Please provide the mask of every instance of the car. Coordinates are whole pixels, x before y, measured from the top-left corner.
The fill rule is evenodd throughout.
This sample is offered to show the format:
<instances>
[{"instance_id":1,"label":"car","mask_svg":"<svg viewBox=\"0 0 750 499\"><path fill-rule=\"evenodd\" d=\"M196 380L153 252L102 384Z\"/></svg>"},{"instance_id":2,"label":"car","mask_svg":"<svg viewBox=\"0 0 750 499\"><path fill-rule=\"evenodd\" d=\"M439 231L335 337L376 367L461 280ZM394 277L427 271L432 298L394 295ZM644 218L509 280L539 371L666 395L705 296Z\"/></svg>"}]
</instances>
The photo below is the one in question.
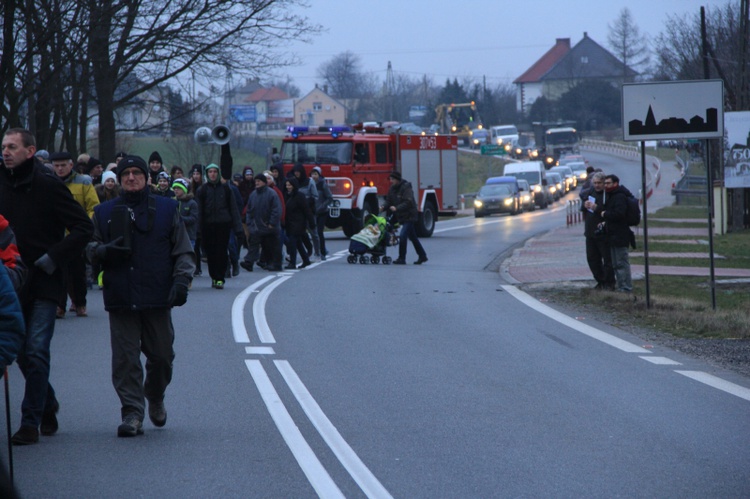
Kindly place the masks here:
<instances>
[{"instance_id":1,"label":"car","mask_svg":"<svg viewBox=\"0 0 750 499\"><path fill-rule=\"evenodd\" d=\"M517 180L519 188L521 200L521 204L524 211L535 211L535 205L533 192L530 185L527 180L521 179Z\"/></svg>"},{"instance_id":2,"label":"car","mask_svg":"<svg viewBox=\"0 0 750 499\"><path fill-rule=\"evenodd\" d=\"M584 162L588 167L588 161L582 155L578 154L567 154L560 157L558 161L558 165L563 166L569 163L574 162Z\"/></svg>"},{"instance_id":3,"label":"car","mask_svg":"<svg viewBox=\"0 0 750 499\"><path fill-rule=\"evenodd\" d=\"M480 218L493 213L507 213L515 215L521 212L522 208L520 202L520 197L518 193L514 193L512 187L508 184L486 184L478 191L474 201L474 213L476 218Z\"/></svg>"},{"instance_id":4,"label":"car","mask_svg":"<svg viewBox=\"0 0 750 499\"><path fill-rule=\"evenodd\" d=\"M556 172L560 173L564 180L566 184L565 189L565 193L566 193L577 188L577 178L572 169L567 166L563 165L564 166L555 166L549 169L549 171Z\"/></svg>"},{"instance_id":5,"label":"car","mask_svg":"<svg viewBox=\"0 0 750 499\"><path fill-rule=\"evenodd\" d=\"M470 132L471 137L471 141L470 145L472 149L478 148L482 145L488 144L489 138L489 133L486 129L479 128L475 129Z\"/></svg>"},{"instance_id":6,"label":"car","mask_svg":"<svg viewBox=\"0 0 750 499\"><path fill-rule=\"evenodd\" d=\"M552 194L555 201L559 200L565 193L565 185L561 175L557 172L549 171L547 174L548 185L549 189Z\"/></svg>"},{"instance_id":7,"label":"car","mask_svg":"<svg viewBox=\"0 0 750 499\"><path fill-rule=\"evenodd\" d=\"M586 171L587 167L586 163L582 161L577 161L575 162L571 162L566 164L565 166L570 167L573 172L576 175L578 184L581 185L584 183L588 175Z\"/></svg>"},{"instance_id":8,"label":"car","mask_svg":"<svg viewBox=\"0 0 750 499\"><path fill-rule=\"evenodd\" d=\"M526 139L523 145L517 140L511 147L509 152L511 156L517 159L528 160L534 160L538 158L539 154L538 150L534 141Z\"/></svg>"}]
</instances>

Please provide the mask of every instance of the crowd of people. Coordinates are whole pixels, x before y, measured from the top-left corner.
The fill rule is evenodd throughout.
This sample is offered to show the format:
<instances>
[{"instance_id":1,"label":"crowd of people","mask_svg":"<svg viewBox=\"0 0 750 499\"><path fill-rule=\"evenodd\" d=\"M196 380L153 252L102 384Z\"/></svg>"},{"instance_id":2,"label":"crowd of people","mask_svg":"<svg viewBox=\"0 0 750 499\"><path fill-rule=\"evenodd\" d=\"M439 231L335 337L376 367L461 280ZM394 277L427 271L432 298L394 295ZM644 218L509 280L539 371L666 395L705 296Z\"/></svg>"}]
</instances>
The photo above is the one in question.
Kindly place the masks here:
<instances>
[{"instance_id":1,"label":"crowd of people","mask_svg":"<svg viewBox=\"0 0 750 499\"><path fill-rule=\"evenodd\" d=\"M166 425L165 392L172 378L174 332L171 317L171 308L185 304L194 277L202 275L202 263L206 264L213 289L223 289L225 280L257 267L270 271L303 268L328 255L324 230L333 196L319 166L309 176L301 162L286 172L277 154L268 170L256 174L250 166L232 175L233 163L229 144L221 145L221 164L193 165L186 176L179 165L167 172L157 150L147 160L120 152L108 166L86 153L75 158L68 152L37 151L34 136L27 129L11 128L3 136L0 175L0 304L0 372L16 358L25 380L21 425L11 439L12 445L30 445L57 432L60 404L50 381L50 345L57 320L72 312L78 317L87 317L87 293L96 283L102 291L105 311L109 314L112 357L111 380L122 405L117 436L130 437L142 434L145 414L157 428ZM411 185L394 172L385 208L398 213L403 226L398 264L404 262L407 239L414 243L420 264L428 260L413 228L415 205ZM145 377L140 354L146 357ZM249 251L240 258L243 246Z\"/></svg>"}]
</instances>

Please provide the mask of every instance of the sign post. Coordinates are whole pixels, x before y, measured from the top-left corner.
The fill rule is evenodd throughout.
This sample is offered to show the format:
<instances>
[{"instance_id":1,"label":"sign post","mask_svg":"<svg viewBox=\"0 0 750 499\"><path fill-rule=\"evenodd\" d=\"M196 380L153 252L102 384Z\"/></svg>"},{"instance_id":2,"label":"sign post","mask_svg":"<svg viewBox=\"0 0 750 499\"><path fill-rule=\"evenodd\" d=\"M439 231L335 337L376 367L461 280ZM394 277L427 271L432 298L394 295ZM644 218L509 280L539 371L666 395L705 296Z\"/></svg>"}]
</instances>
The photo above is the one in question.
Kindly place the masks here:
<instances>
[{"instance_id":1,"label":"sign post","mask_svg":"<svg viewBox=\"0 0 750 499\"><path fill-rule=\"evenodd\" d=\"M650 292L648 266L648 235L646 201L645 141L665 139L704 139L723 138L723 106L724 100L722 80L696 80L667 82L622 84L622 112L624 141L641 141L642 192L644 229L644 251L647 307L650 308ZM713 253L712 190L710 158L707 157L707 169L709 173L708 192L708 202L710 281L713 308L716 309L715 296L714 257Z\"/></svg>"}]
</instances>

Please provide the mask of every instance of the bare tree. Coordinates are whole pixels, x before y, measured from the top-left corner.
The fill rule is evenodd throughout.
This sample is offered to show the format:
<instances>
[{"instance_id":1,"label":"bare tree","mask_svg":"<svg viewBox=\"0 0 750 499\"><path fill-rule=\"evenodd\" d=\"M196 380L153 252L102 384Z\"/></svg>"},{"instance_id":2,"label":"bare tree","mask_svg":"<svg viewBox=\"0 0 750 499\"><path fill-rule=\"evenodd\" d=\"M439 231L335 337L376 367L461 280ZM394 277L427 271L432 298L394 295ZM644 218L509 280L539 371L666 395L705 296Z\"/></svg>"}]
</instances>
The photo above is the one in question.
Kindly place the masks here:
<instances>
[{"instance_id":1,"label":"bare tree","mask_svg":"<svg viewBox=\"0 0 750 499\"><path fill-rule=\"evenodd\" d=\"M322 64L317 70L318 76L323 82L328 94L334 97L344 99L355 99L374 94L376 87L363 71L361 67L361 60L358 56L349 51L345 51L335 56L329 61Z\"/></svg>"},{"instance_id":2,"label":"bare tree","mask_svg":"<svg viewBox=\"0 0 750 499\"><path fill-rule=\"evenodd\" d=\"M644 67L649 63L650 57L648 38L645 33L642 34L639 28L633 19L629 9L626 7L620 11L619 15L612 24L608 24L609 30L607 39L610 47L614 54L622 63L622 74L625 79L629 78L628 67L635 69Z\"/></svg>"}]
</instances>

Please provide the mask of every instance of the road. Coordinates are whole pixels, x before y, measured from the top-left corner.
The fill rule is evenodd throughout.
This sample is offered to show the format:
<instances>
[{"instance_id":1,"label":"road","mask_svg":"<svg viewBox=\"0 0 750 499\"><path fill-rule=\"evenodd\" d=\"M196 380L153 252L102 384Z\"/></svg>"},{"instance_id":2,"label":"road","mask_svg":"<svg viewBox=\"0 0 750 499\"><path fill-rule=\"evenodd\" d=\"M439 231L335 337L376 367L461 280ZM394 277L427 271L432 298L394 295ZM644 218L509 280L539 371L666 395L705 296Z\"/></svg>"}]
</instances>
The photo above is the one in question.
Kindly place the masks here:
<instances>
[{"instance_id":1,"label":"road","mask_svg":"<svg viewBox=\"0 0 750 499\"><path fill-rule=\"evenodd\" d=\"M98 289L89 293L89 317L59 320L52 346L52 379L61 402L59 433L34 446L14 448L16 482L24 497L457 497L746 497L750 492L750 395L750 380L662 348L645 346L639 339L574 311L538 303L504 282L497 271L504 255L529 237L566 223L561 202L550 209L514 216L441 220L433 238L423 240L430 261L423 266L347 265L347 240L333 232L329 241L334 257L303 270L273 274L255 271L229 280L224 291L211 289L207 276L195 279L187 305L174 311L176 338L175 376L167 394L168 424L159 430L146 421L144 437L116 439L120 407L110 383L108 325ZM619 174L626 185L638 184L637 165L591 154L592 163ZM19 423L22 376L15 366L9 371L13 428ZM408 262L417 259L410 246Z\"/></svg>"}]
</instances>

